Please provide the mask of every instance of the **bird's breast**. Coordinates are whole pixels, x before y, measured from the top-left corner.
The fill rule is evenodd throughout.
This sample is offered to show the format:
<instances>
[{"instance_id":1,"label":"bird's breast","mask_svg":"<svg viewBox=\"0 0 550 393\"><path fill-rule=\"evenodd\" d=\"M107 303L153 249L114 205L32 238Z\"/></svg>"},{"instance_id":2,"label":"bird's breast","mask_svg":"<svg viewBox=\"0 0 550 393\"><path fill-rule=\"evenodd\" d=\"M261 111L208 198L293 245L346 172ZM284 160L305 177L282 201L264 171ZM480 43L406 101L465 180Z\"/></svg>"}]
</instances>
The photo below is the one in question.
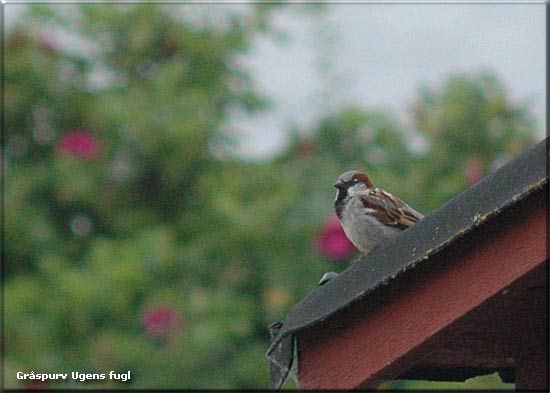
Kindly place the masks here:
<instances>
[{"instance_id":1,"label":"bird's breast","mask_svg":"<svg viewBox=\"0 0 550 393\"><path fill-rule=\"evenodd\" d=\"M376 218L367 212L359 198L351 198L342 210L341 217L342 226L346 235L359 251L366 255L384 242L394 238L401 232L396 228L381 224Z\"/></svg>"}]
</instances>

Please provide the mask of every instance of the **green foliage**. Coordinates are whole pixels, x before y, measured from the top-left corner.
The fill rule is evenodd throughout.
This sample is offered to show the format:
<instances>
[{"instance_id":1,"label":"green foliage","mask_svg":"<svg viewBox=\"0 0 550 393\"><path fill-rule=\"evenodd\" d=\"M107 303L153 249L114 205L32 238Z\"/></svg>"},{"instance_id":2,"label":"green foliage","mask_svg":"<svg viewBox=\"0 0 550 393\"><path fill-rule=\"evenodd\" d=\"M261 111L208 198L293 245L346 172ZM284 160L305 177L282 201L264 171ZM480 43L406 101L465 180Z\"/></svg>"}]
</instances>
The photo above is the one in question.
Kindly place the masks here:
<instances>
[{"instance_id":1,"label":"green foliage","mask_svg":"<svg viewBox=\"0 0 550 393\"><path fill-rule=\"evenodd\" d=\"M442 87L438 89L425 86L420 90L420 99L413 107L417 131L425 138L429 147L418 168L423 172L416 175L415 183L429 196L420 207L431 210L458 193L468 185L467 176L463 176L469 161L474 159L479 165L482 173L489 173L523 151L535 142L534 133L535 121L525 104L516 103L509 99L503 86L496 76L487 72L481 72L474 75L456 74L446 79Z\"/></svg>"},{"instance_id":2,"label":"green foliage","mask_svg":"<svg viewBox=\"0 0 550 393\"><path fill-rule=\"evenodd\" d=\"M488 390L511 391L514 389L514 385L501 382L501 380L497 372L493 374L471 378L462 383L463 382L435 382L415 381L399 380L385 383L378 389L382 391L386 390L395 391L434 390L441 391L448 390L452 391L461 390L469 391L478 390Z\"/></svg>"},{"instance_id":3,"label":"green foliage","mask_svg":"<svg viewBox=\"0 0 550 393\"><path fill-rule=\"evenodd\" d=\"M499 80L489 74L452 76L438 89L424 89L415 108L416 131L407 133L389 114L356 108L322 119L312 130L292 130L290 145L280 156L255 164L230 156L219 159L212 146L228 143L220 130L233 110L253 112L263 109L267 100L256 91L247 70L235 59L247 51L254 36L270 30L268 17L277 7L260 5L248 13L215 13L213 7L202 9L203 19L191 19L198 8L151 5L85 5L77 6L32 6L32 16L7 33L5 67L5 207L6 265L5 288L6 388L27 387L12 376L17 372L121 372L132 371L131 388L264 388L269 385L265 352L269 344L267 324L284 317L291 306L314 288L324 271L345 269L345 264L327 259L314 245L332 211L333 181L344 169L365 168L378 184L428 213L468 186L464 167L473 156L482 160L484 172L533 144L533 124L528 110L509 101ZM48 388L92 387L117 389L129 387L113 381L87 383L48 382ZM57 30L76 38L77 44L66 48L53 38ZM421 153L411 148L411 140L426 140L426 149Z\"/></svg>"}]
</instances>

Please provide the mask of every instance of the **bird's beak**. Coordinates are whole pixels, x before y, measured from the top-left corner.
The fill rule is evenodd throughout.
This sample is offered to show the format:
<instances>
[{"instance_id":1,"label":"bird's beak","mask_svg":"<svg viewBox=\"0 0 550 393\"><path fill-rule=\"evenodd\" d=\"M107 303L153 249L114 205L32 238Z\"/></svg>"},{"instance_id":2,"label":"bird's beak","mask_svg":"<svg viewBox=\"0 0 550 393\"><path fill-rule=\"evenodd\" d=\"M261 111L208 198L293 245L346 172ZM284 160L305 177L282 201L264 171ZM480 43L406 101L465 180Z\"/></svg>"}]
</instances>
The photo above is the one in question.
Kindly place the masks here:
<instances>
[{"instance_id":1,"label":"bird's beak","mask_svg":"<svg viewBox=\"0 0 550 393\"><path fill-rule=\"evenodd\" d=\"M338 189L342 189L345 188L345 185L343 181L342 180L338 180L335 184L334 182L334 187Z\"/></svg>"}]
</instances>

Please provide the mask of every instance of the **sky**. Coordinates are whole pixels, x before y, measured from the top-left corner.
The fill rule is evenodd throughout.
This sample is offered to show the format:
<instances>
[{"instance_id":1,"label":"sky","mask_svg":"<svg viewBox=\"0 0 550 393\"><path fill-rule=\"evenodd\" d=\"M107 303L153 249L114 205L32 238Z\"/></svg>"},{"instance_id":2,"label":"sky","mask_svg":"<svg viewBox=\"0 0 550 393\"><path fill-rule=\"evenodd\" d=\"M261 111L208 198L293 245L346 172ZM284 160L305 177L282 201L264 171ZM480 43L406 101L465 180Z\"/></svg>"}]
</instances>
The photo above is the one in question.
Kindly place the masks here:
<instances>
[{"instance_id":1,"label":"sky","mask_svg":"<svg viewBox=\"0 0 550 393\"><path fill-rule=\"evenodd\" d=\"M475 72L481 70L492 70L500 77L512 98L517 101L528 100L537 118L541 139L545 134L545 69L545 4L332 4L324 17L309 18L289 8L275 19L274 23L289 34L289 41L283 43L263 38L256 42L257 52L248 61L260 90L273 99L275 107L270 112L252 119L239 119L236 126L244 136L241 151L244 155L254 158L273 154L285 146L287 125L294 124L307 128L326 112L348 103L355 103L370 108L382 108L388 110L407 126L411 120L409 111L421 83L439 86L445 76L457 72ZM332 77L328 82L315 70L323 59L328 62Z\"/></svg>"},{"instance_id":2,"label":"sky","mask_svg":"<svg viewBox=\"0 0 550 393\"><path fill-rule=\"evenodd\" d=\"M305 130L315 124L317 119L348 104L387 110L407 126L411 124L410 108L422 82L437 87L447 75L458 72L494 71L503 82L513 100L518 101L528 100L537 118L541 139L545 134L546 83L545 76L545 5L541 3L499 4L357 4L331 4L322 12L317 11L313 17L308 10L311 5L289 5L276 13L272 24L287 37L283 41L262 35L256 40L250 53L239 60L250 70L260 92L271 99L271 109L251 118L236 113L226 129L228 133L238 136L238 153L248 159L269 158L285 147L289 125L295 125ZM8 28L20 14L20 6L8 5L5 10L5 21ZM231 7L246 7L245 3Z\"/></svg>"}]
</instances>

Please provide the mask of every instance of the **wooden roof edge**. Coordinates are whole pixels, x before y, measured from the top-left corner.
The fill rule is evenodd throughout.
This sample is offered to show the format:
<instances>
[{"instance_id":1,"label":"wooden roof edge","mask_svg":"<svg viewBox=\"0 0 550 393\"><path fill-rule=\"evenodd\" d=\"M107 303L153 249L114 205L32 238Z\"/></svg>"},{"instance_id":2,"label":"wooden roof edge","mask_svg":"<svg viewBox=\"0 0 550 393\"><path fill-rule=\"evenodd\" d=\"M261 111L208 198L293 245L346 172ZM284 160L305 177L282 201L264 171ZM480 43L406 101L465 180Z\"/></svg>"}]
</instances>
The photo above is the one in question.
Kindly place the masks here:
<instances>
[{"instance_id":1,"label":"wooden roof edge","mask_svg":"<svg viewBox=\"0 0 550 393\"><path fill-rule=\"evenodd\" d=\"M293 358L294 334L318 323L356 302L381 287L391 284L391 281L406 270L414 269L448 247L474 229L482 226L534 192L540 191L548 181L547 153L550 139L546 138L493 173L455 197L447 203L428 215L414 226L399 236L399 248L393 243L381 247L348 268L337 277L313 291L291 309L267 353L269 359L272 387L278 389L284 384L291 368Z\"/></svg>"}]
</instances>

